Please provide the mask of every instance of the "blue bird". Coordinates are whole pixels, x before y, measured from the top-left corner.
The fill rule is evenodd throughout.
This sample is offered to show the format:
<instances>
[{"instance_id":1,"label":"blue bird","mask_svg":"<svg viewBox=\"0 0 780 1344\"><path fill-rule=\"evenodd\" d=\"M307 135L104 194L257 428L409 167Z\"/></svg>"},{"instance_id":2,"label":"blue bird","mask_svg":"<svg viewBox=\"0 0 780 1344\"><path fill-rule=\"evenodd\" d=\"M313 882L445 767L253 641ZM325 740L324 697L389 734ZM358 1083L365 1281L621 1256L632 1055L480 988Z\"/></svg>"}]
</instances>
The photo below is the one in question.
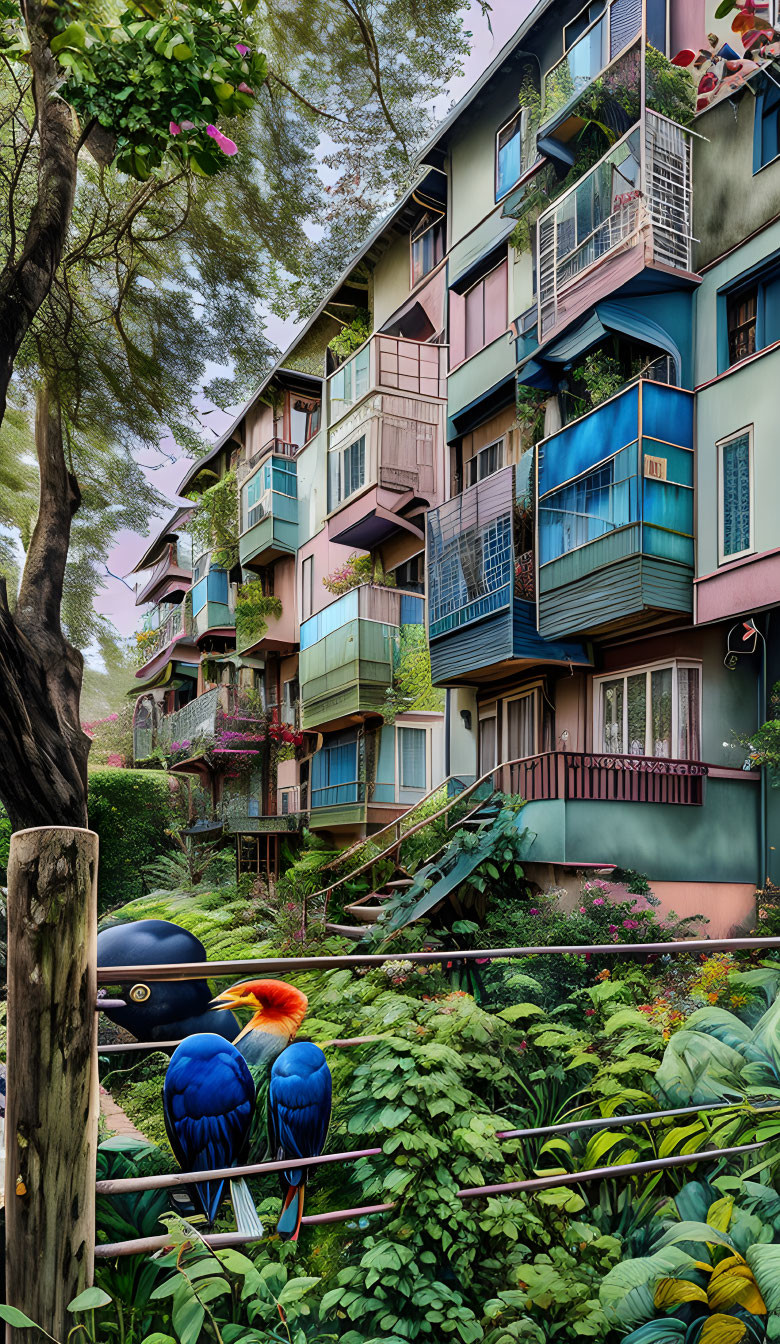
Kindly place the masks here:
<instances>
[{"instance_id":1,"label":"blue bird","mask_svg":"<svg viewBox=\"0 0 780 1344\"><path fill-rule=\"evenodd\" d=\"M163 1108L166 1129L173 1151L184 1171L202 1171L242 1164L246 1154L255 1104L255 1085L246 1062L235 1046L219 1035L203 1033L186 1039L174 1051L166 1074L163 1093ZM226 1184L223 1179L196 1184L191 1188L194 1201L202 1210L210 1227L214 1223ZM245 1182L231 1182L231 1192L239 1230L256 1233L260 1226Z\"/></svg>"},{"instance_id":2,"label":"blue bird","mask_svg":"<svg viewBox=\"0 0 780 1344\"><path fill-rule=\"evenodd\" d=\"M268 1098L268 1127L271 1151L276 1160L319 1156L323 1151L330 1121L332 1101L332 1079L324 1054L320 1048L310 1042L295 1042L279 1055L272 1066ZM297 1241L301 1225L308 1168L290 1167L279 1174L284 1204L276 1228L283 1240Z\"/></svg>"}]
</instances>

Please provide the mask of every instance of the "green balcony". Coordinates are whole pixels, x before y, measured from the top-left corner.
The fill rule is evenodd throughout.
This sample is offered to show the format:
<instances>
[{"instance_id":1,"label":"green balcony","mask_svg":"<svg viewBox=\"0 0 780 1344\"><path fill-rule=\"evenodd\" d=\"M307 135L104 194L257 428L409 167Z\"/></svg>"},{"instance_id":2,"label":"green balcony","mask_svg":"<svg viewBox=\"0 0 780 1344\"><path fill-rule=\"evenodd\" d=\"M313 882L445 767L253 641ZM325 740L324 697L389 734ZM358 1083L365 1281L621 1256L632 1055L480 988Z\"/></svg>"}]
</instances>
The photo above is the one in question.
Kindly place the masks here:
<instances>
[{"instance_id":1,"label":"green balcony","mask_svg":"<svg viewBox=\"0 0 780 1344\"><path fill-rule=\"evenodd\" d=\"M239 556L241 564L249 568L262 568L283 555L295 555L298 543L297 464L288 455L272 454L241 484L240 506L241 514L241 533L239 539Z\"/></svg>"},{"instance_id":2,"label":"green balcony","mask_svg":"<svg viewBox=\"0 0 780 1344\"><path fill-rule=\"evenodd\" d=\"M363 585L340 598L301 626L299 675L301 687L302 725L306 730L350 722L371 714L380 714L393 680L395 643L400 624L422 624L424 601L417 595L371 585Z\"/></svg>"}]
</instances>

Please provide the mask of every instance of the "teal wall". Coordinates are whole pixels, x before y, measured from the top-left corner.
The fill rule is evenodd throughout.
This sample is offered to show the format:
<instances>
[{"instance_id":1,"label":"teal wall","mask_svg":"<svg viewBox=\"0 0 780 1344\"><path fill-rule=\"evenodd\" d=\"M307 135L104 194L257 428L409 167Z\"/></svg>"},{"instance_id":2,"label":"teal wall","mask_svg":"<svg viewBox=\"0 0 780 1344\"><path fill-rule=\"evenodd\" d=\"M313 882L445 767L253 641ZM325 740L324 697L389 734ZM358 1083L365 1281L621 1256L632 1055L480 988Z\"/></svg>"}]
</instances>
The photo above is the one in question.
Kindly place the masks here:
<instances>
[{"instance_id":1,"label":"teal wall","mask_svg":"<svg viewBox=\"0 0 780 1344\"><path fill-rule=\"evenodd\" d=\"M694 250L694 268L698 270L739 243L777 215L780 192L780 160L776 160L757 173L753 174L753 136L756 101L753 92L757 84L753 80L750 90L743 91L734 102L724 99L696 120L696 131L707 139L694 139L694 208L693 235L700 241Z\"/></svg>"},{"instance_id":2,"label":"teal wall","mask_svg":"<svg viewBox=\"0 0 780 1344\"><path fill-rule=\"evenodd\" d=\"M707 779L703 806L638 803L575 801L542 801L528 803L521 813L521 823L528 830L526 859L533 862L579 864L611 864L644 872L651 881L752 883L757 880L759 868L759 782L748 779Z\"/></svg>"}]
</instances>

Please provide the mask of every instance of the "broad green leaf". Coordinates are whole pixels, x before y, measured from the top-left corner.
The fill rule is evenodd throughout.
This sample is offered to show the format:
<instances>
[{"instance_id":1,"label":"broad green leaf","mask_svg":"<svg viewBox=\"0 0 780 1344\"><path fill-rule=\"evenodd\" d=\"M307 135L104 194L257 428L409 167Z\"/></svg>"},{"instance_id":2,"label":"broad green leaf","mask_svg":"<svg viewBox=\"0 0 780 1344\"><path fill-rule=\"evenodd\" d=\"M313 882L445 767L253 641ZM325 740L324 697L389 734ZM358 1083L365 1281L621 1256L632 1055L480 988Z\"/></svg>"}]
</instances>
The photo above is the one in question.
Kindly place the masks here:
<instances>
[{"instance_id":1,"label":"broad green leaf","mask_svg":"<svg viewBox=\"0 0 780 1344\"><path fill-rule=\"evenodd\" d=\"M497 1015L504 1020L511 1023L517 1020L535 1015L544 1015L544 1009L532 1003L526 1002L511 1005L500 1012Z\"/></svg>"},{"instance_id":2,"label":"broad green leaf","mask_svg":"<svg viewBox=\"0 0 780 1344\"><path fill-rule=\"evenodd\" d=\"M95 1309L111 1304L113 1300L106 1292L96 1286L92 1286L83 1291L68 1304L67 1311L77 1312Z\"/></svg>"},{"instance_id":3,"label":"broad green leaf","mask_svg":"<svg viewBox=\"0 0 780 1344\"><path fill-rule=\"evenodd\" d=\"M748 1248L745 1257L754 1276L771 1318L780 1314L780 1244L757 1244Z\"/></svg>"},{"instance_id":4,"label":"broad green leaf","mask_svg":"<svg viewBox=\"0 0 780 1344\"><path fill-rule=\"evenodd\" d=\"M12 1306L4 1305L0 1304L0 1318L13 1327L20 1329L41 1329L31 1319L18 1309Z\"/></svg>"}]
</instances>

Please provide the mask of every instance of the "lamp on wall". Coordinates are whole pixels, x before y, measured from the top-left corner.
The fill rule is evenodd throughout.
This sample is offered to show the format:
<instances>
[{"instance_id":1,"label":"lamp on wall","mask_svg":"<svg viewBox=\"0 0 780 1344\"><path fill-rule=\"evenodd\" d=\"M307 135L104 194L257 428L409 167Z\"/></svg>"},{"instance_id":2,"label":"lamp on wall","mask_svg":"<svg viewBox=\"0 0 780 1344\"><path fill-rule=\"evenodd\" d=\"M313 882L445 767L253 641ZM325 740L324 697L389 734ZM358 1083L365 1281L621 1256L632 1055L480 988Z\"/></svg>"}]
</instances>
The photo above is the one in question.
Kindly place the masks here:
<instances>
[{"instance_id":1,"label":"lamp on wall","mask_svg":"<svg viewBox=\"0 0 780 1344\"><path fill-rule=\"evenodd\" d=\"M465 730L469 732L471 731L472 723L472 715L470 710L466 709L462 709L460 712L460 716L463 722Z\"/></svg>"}]
</instances>

